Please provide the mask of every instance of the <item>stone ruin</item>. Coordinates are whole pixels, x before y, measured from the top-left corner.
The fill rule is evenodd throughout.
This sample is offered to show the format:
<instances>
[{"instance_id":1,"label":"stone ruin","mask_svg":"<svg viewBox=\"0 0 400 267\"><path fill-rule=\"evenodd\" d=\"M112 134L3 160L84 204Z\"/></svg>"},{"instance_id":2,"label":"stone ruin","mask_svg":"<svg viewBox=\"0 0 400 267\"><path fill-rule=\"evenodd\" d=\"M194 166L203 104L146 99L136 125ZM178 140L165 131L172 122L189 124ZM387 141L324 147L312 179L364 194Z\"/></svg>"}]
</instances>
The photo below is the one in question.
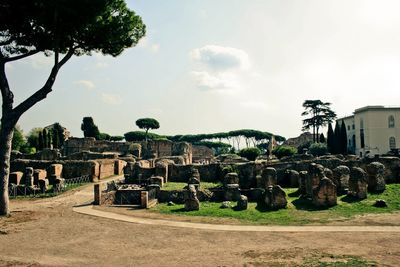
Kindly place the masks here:
<instances>
[{"instance_id":1,"label":"stone ruin","mask_svg":"<svg viewBox=\"0 0 400 267\"><path fill-rule=\"evenodd\" d=\"M350 171L349 167L341 165L333 169L333 179L332 179L337 188L338 194L342 195L343 194L347 194L349 187Z\"/></svg>"},{"instance_id":2,"label":"stone ruin","mask_svg":"<svg viewBox=\"0 0 400 267\"><path fill-rule=\"evenodd\" d=\"M385 166L381 163L377 162L373 162L368 165L367 165L368 185L368 189L372 192L383 192L386 188L386 184L384 176L385 170Z\"/></svg>"},{"instance_id":3,"label":"stone ruin","mask_svg":"<svg viewBox=\"0 0 400 267\"><path fill-rule=\"evenodd\" d=\"M349 181L349 186L348 195L359 199L363 199L367 198L367 189L368 185L367 180L367 173L362 169L358 167L353 167L351 170L351 175Z\"/></svg>"},{"instance_id":4,"label":"stone ruin","mask_svg":"<svg viewBox=\"0 0 400 267\"><path fill-rule=\"evenodd\" d=\"M186 194L184 207L186 211L194 211L199 210L200 206L200 202L197 197L197 193L196 188L194 185L190 184L188 187Z\"/></svg>"}]
</instances>

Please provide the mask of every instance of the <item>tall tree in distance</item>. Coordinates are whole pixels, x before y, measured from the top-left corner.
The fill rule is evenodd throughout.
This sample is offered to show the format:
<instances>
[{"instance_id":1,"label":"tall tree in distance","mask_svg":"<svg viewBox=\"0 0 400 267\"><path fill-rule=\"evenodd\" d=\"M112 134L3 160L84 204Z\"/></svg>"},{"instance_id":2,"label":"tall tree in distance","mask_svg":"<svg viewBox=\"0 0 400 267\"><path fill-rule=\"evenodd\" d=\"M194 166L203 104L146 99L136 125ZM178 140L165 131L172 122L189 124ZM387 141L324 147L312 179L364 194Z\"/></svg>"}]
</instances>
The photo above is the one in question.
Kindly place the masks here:
<instances>
[{"instance_id":1,"label":"tall tree in distance","mask_svg":"<svg viewBox=\"0 0 400 267\"><path fill-rule=\"evenodd\" d=\"M44 128L42 132L43 142L43 149L46 148L48 148L48 142L49 144L48 137L48 132L46 128L45 129Z\"/></svg>"},{"instance_id":2,"label":"tall tree in distance","mask_svg":"<svg viewBox=\"0 0 400 267\"><path fill-rule=\"evenodd\" d=\"M309 116L303 120L303 126L302 130L305 131L312 129L313 138L313 142L319 142L319 129L325 126L336 118L336 113L332 111L330 107L331 103L327 102L323 102L320 100L306 100L302 103L305 110L302 114L302 116Z\"/></svg>"},{"instance_id":3,"label":"tall tree in distance","mask_svg":"<svg viewBox=\"0 0 400 267\"><path fill-rule=\"evenodd\" d=\"M38 149L39 151L43 150L44 146L44 140L43 135L41 130L38 135Z\"/></svg>"},{"instance_id":4,"label":"tall tree in distance","mask_svg":"<svg viewBox=\"0 0 400 267\"><path fill-rule=\"evenodd\" d=\"M93 52L98 52L104 55L118 56L127 48L136 45L145 34L145 26L140 17L128 8L124 0L60 0L56 1L42 0L0 0L0 89L2 97L2 110L0 134L0 216L9 214L8 182L10 170L10 161L11 147L14 129L20 117L37 103L45 99L52 90L58 74L63 65L73 56L89 55ZM6 64L28 57L39 53L53 57L53 65L47 79L42 86L29 97L14 106L14 96L6 75Z\"/></svg>"},{"instance_id":5,"label":"tall tree in distance","mask_svg":"<svg viewBox=\"0 0 400 267\"><path fill-rule=\"evenodd\" d=\"M81 126L81 130L83 131L84 135L84 137L93 137L97 140L101 139L100 138L100 132L92 117L84 117Z\"/></svg>"},{"instance_id":6,"label":"tall tree in distance","mask_svg":"<svg viewBox=\"0 0 400 267\"><path fill-rule=\"evenodd\" d=\"M327 139L327 143L328 151L332 154L334 154L335 136L334 131L332 125L332 123L329 123L328 126Z\"/></svg>"},{"instance_id":7,"label":"tall tree in distance","mask_svg":"<svg viewBox=\"0 0 400 267\"><path fill-rule=\"evenodd\" d=\"M160 126L159 122L155 119L151 118L141 118L136 121L136 125L141 129L144 129L145 131L145 139L147 142L147 137L149 129L158 129Z\"/></svg>"},{"instance_id":8,"label":"tall tree in distance","mask_svg":"<svg viewBox=\"0 0 400 267\"><path fill-rule=\"evenodd\" d=\"M341 143L340 139L341 135L341 129L340 125L337 120L336 122L334 131L333 154L340 154L341 152Z\"/></svg>"}]
</instances>

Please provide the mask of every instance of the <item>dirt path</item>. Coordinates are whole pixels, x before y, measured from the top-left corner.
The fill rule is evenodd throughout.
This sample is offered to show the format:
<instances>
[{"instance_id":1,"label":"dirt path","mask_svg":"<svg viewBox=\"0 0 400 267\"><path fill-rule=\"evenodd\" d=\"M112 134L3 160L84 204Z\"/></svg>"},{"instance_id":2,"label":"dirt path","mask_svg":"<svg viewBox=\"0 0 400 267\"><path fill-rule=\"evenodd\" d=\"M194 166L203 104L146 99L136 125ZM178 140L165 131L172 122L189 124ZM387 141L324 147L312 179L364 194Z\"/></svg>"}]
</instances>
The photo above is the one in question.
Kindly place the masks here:
<instances>
[{"instance_id":1,"label":"dirt path","mask_svg":"<svg viewBox=\"0 0 400 267\"><path fill-rule=\"evenodd\" d=\"M400 261L400 233L396 227L390 232L373 230L358 232L353 230L344 232L312 231L303 232L293 229L289 232L275 231L271 232L246 230L224 231L211 228L189 228L172 225L166 220L151 224L135 223L81 214L72 211L73 206L92 201L92 185L54 198L30 201L24 200L11 201L12 216L8 218L0 218L0 266L188 266L269 266L275 264L286 266L297 264L308 266L321 262L342 262L358 266L357 260L374 261L383 266L397 266Z\"/></svg>"}]
</instances>

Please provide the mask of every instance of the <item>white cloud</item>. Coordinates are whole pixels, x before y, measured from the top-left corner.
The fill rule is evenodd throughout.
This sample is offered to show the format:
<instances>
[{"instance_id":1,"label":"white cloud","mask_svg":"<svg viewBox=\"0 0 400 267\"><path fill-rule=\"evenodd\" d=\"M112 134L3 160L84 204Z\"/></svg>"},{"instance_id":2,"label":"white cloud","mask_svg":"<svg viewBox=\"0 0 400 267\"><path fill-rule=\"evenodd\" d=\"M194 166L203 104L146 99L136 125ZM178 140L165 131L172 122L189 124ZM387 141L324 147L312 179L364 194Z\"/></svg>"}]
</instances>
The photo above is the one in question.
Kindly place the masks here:
<instances>
[{"instance_id":1,"label":"white cloud","mask_svg":"<svg viewBox=\"0 0 400 267\"><path fill-rule=\"evenodd\" d=\"M156 53L158 52L160 48L160 44L158 43L154 43L147 37L143 37L139 42L137 46L137 47L146 49L147 50L152 51L150 52Z\"/></svg>"},{"instance_id":2,"label":"white cloud","mask_svg":"<svg viewBox=\"0 0 400 267\"><path fill-rule=\"evenodd\" d=\"M84 88L88 90L92 90L96 87L94 83L92 81L88 80L78 80L80 81L75 81L74 84L78 85L80 87Z\"/></svg>"},{"instance_id":3,"label":"white cloud","mask_svg":"<svg viewBox=\"0 0 400 267\"><path fill-rule=\"evenodd\" d=\"M250 68L250 62L248 54L244 51L236 48L228 47L213 45L207 45L203 47L195 49L191 51L190 55L192 59L200 62L212 69L221 71L226 70L238 69L242 70L246 70Z\"/></svg>"},{"instance_id":4,"label":"white cloud","mask_svg":"<svg viewBox=\"0 0 400 267\"><path fill-rule=\"evenodd\" d=\"M54 62L54 57L52 56L46 56L43 54L37 54L28 58L28 60L32 66L33 68L38 69L48 68L52 66Z\"/></svg>"},{"instance_id":5,"label":"white cloud","mask_svg":"<svg viewBox=\"0 0 400 267\"><path fill-rule=\"evenodd\" d=\"M240 86L239 82L233 74L228 72L219 73L215 74L215 75L205 71L192 71L191 73L194 78L196 83L199 88L206 90L232 91L239 90Z\"/></svg>"},{"instance_id":6,"label":"white cloud","mask_svg":"<svg viewBox=\"0 0 400 267\"><path fill-rule=\"evenodd\" d=\"M114 94L105 93L101 93L101 97L103 102L110 105L118 105L122 103L122 99L120 95Z\"/></svg>"},{"instance_id":7,"label":"white cloud","mask_svg":"<svg viewBox=\"0 0 400 267\"><path fill-rule=\"evenodd\" d=\"M240 103L240 106L244 108L257 110L264 111L268 110L269 108L267 104L267 103L259 101L245 101Z\"/></svg>"}]
</instances>

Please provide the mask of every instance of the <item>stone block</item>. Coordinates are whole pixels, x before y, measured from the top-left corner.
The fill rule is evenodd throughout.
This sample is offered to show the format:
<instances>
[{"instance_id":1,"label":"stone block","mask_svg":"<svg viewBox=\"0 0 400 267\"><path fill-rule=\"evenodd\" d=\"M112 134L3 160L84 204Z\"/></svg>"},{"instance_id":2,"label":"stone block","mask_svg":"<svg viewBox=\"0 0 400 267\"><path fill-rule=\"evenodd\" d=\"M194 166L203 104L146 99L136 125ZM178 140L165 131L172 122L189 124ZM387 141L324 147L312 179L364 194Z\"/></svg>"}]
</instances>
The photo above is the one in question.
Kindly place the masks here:
<instances>
[{"instance_id":1,"label":"stone block","mask_svg":"<svg viewBox=\"0 0 400 267\"><path fill-rule=\"evenodd\" d=\"M164 181L163 177L159 176L153 176L149 178L149 184L153 185L157 185L161 187L163 187L163 179Z\"/></svg>"},{"instance_id":2,"label":"stone block","mask_svg":"<svg viewBox=\"0 0 400 267\"><path fill-rule=\"evenodd\" d=\"M52 178L53 179L61 178L63 167L63 165L61 164L52 164L48 167L47 171L48 177Z\"/></svg>"},{"instance_id":3,"label":"stone block","mask_svg":"<svg viewBox=\"0 0 400 267\"><path fill-rule=\"evenodd\" d=\"M186 211L194 211L199 210L200 206L200 203L197 197L197 193L195 188L193 185L189 185L185 197L185 202L184 207Z\"/></svg>"},{"instance_id":4,"label":"stone block","mask_svg":"<svg viewBox=\"0 0 400 267\"><path fill-rule=\"evenodd\" d=\"M332 180L336 186L337 187L337 191L339 194L343 194L347 192L349 187L350 171L350 170L347 166L341 165L333 169L333 176Z\"/></svg>"},{"instance_id":5,"label":"stone block","mask_svg":"<svg viewBox=\"0 0 400 267\"><path fill-rule=\"evenodd\" d=\"M34 183L35 185L39 185L39 180L43 180L46 179L47 175L47 171L43 169L35 169L33 175L34 179Z\"/></svg>"},{"instance_id":6,"label":"stone block","mask_svg":"<svg viewBox=\"0 0 400 267\"><path fill-rule=\"evenodd\" d=\"M230 184L239 184L239 177L237 173L231 172L233 173L229 173L225 175L224 180L224 186L226 186Z\"/></svg>"},{"instance_id":7,"label":"stone block","mask_svg":"<svg viewBox=\"0 0 400 267\"><path fill-rule=\"evenodd\" d=\"M25 186L30 187L34 186L34 179L33 175L34 169L31 167L27 167L25 171L25 179L24 177L25 182Z\"/></svg>"},{"instance_id":8,"label":"stone block","mask_svg":"<svg viewBox=\"0 0 400 267\"><path fill-rule=\"evenodd\" d=\"M239 187L239 184L227 184L224 188L224 200L227 201L237 201L239 200L241 195Z\"/></svg>"},{"instance_id":9,"label":"stone block","mask_svg":"<svg viewBox=\"0 0 400 267\"><path fill-rule=\"evenodd\" d=\"M367 190L368 186L367 181L367 173L362 169L358 167L354 167L351 169L351 173L349 181L349 186L348 195L359 199L363 199L367 198Z\"/></svg>"},{"instance_id":10,"label":"stone block","mask_svg":"<svg viewBox=\"0 0 400 267\"><path fill-rule=\"evenodd\" d=\"M337 203L337 190L335 185L329 178L325 177L323 178L322 178L318 186L313 191L313 196L312 201L315 206L320 207L328 207L335 206Z\"/></svg>"},{"instance_id":11,"label":"stone block","mask_svg":"<svg viewBox=\"0 0 400 267\"><path fill-rule=\"evenodd\" d=\"M278 185L273 185L275 186L270 185L265 192L264 202L265 202L267 208L273 210L281 209L286 208L287 204L286 195L285 191Z\"/></svg>"},{"instance_id":12,"label":"stone block","mask_svg":"<svg viewBox=\"0 0 400 267\"><path fill-rule=\"evenodd\" d=\"M271 167L267 167L266 169L262 170L261 179L260 188L266 189L270 186L276 185L277 183L277 173L276 169Z\"/></svg>"},{"instance_id":13,"label":"stone block","mask_svg":"<svg viewBox=\"0 0 400 267\"><path fill-rule=\"evenodd\" d=\"M372 192L383 192L386 188L386 184L384 176L385 174L385 166L381 163L377 162L373 162L367 165L368 183L368 190Z\"/></svg>"},{"instance_id":14,"label":"stone block","mask_svg":"<svg viewBox=\"0 0 400 267\"><path fill-rule=\"evenodd\" d=\"M236 205L237 210L247 210L248 206L248 198L246 196L242 195L241 195L237 203L237 207Z\"/></svg>"},{"instance_id":15,"label":"stone block","mask_svg":"<svg viewBox=\"0 0 400 267\"><path fill-rule=\"evenodd\" d=\"M49 184L49 180L47 179L42 179L38 180L38 185L40 189L41 193L45 193L48 189Z\"/></svg>"},{"instance_id":16,"label":"stone block","mask_svg":"<svg viewBox=\"0 0 400 267\"><path fill-rule=\"evenodd\" d=\"M23 176L23 172L13 172L11 173L10 173L9 177L9 181L10 185L12 183L16 185L20 185L21 180Z\"/></svg>"}]
</instances>

